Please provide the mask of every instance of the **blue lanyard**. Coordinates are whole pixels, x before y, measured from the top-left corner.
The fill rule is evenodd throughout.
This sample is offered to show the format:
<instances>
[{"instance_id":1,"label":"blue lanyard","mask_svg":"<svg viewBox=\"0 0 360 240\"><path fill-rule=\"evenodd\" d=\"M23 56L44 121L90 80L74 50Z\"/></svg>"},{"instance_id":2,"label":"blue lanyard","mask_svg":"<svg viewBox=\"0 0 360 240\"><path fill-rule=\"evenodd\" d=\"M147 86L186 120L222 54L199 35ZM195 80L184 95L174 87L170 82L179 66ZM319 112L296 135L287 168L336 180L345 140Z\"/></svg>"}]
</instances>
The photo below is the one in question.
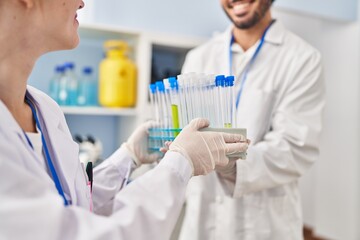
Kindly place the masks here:
<instances>
[{"instance_id":1,"label":"blue lanyard","mask_svg":"<svg viewBox=\"0 0 360 240\"><path fill-rule=\"evenodd\" d=\"M265 37L268 31L271 26L275 21L276 20L272 20L265 30L262 36L259 44L256 50L250 61L246 67L243 74L242 73L241 79L240 88L236 98L236 109L237 109L240 102L240 100L245 82L246 82L248 73L256 59L265 41ZM231 76L232 74L232 63L233 55L231 49L231 47L235 40L233 33L232 35L229 48L229 59L230 67L229 72Z\"/></svg>"},{"instance_id":2,"label":"blue lanyard","mask_svg":"<svg viewBox=\"0 0 360 240\"><path fill-rule=\"evenodd\" d=\"M25 100L28 104L30 107L37 126L40 131L41 135L42 142L45 154L45 159L46 157L48 167L51 173L52 178L54 182L58 192L62 197L64 200L64 205L68 207L69 203L66 198L59 179L54 166L51 159L44 135L41 129L40 123L37 116L35 107L34 106L32 102L26 97ZM25 134L27 140L30 146L33 148L33 147L27 135Z\"/></svg>"}]
</instances>

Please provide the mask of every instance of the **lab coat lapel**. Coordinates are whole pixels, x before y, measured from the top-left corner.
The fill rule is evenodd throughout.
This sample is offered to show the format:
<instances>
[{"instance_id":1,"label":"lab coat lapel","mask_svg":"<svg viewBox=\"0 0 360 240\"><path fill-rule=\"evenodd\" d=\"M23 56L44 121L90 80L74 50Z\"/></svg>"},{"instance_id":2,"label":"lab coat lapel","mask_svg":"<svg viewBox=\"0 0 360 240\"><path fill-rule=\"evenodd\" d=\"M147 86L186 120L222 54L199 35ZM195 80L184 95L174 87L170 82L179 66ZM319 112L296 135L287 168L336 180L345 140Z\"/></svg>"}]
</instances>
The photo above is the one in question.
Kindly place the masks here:
<instances>
[{"instance_id":1,"label":"lab coat lapel","mask_svg":"<svg viewBox=\"0 0 360 240\"><path fill-rule=\"evenodd\" d=\"M26 138L24 133L5 105L0 99L0 110L1 120L4 125L9 130L19 136L19 137L23 142L27 149L29 149L29 154L31 155L35 155L27 142Z\"/></svg>"},{"instance_id":2,"label":"lab coat lapel","mask_svg":"<svg viewBox=\"0 0 360 240\"><path fill-rule=\"evenodd\" d=\"M240 66L235 67L238 68L240 72L236 73L232 72L231 68L232 68L231 64L234 60L232 58L231 62L230 59L231 45L230 44L232 36L233 26L234 25L230 25L226 30L220 38L217 56L219 56L218 61L219 61L217 66L219 66L221 74L232 75L238 75L236 76L235 76L236 82L234 83L239 83L241 75L248 64L250 61L256 49L259 42L250 48L245 52L243 54L243 58Z\"/></svg>"},{"instance_id":3,"label":"lab coat lapel","mask_svg":"<svg viewBox=\"0 0 360 240\"><path fill-rule=\"evenodd\" d=\"M47 173L43 171L43 166L40 161L41 161L35 153L28 142L23 131L11 114L7 108L3 103L4 102L0 101L0 114L2 122L10 132L14 133L20 140L23 144L24 148L19 149L19 151L22 151L23 155L26 156L26 159L23 159L24 164L28 169L29 171L36 172L37 175L43 179L47 179L50 181L52 181L50 177ZM35 159L34 160L33 162L31 158Z\"/></svg>"},{"instance_id":4,"label":"lab coat lapel","mask_svg":"<svg viewBox=\"0 0 360 240\"><path fill-rule=\"evenodd\" d=\"M232 37L232 33L233 25L231 25L224 31L219 39L219 44L217 49L218 51L216 55L217 61L217 65L220 69L219 74L234 75L236 73L231 73L230 68L231 68L230 63L230 52L231 48L230 43ZM270 28L265 38L265 42L273 44L282 44L284 40L285 30L284 26L277 20ZM236 83L239 83L242 72L243 73L245 66L247 66L256 50L259 43L259 41L244 53L244 62L242 62L242 70L241 68L237 77L236 75Z\"/></svg>"},{"instance_id":5,"label":"lab coat lapel","mask_svg":"<svg viewBox=\"0 0 360 240\"><path fill-rule=\"evenodd\" d=\"M31 90L29 89L34 102L39 113L38 114L39 120L41 123L43 133L48 143L48 147L50 152L51 158L55 167L64 191L66 195L70 194L72 202L76 201L76 195L74 185L76 174L79 162L77 160L79 159L74 159L73 160L74 156L78 156L78 145L72 140L71 136L65 132L66 126L61 125L61 118L62 116L57 113L51 108L51 104L46 104L47 99L40 99L44 101L39 101L36 94L31 94Z\"/></svg>"}]
</instances>

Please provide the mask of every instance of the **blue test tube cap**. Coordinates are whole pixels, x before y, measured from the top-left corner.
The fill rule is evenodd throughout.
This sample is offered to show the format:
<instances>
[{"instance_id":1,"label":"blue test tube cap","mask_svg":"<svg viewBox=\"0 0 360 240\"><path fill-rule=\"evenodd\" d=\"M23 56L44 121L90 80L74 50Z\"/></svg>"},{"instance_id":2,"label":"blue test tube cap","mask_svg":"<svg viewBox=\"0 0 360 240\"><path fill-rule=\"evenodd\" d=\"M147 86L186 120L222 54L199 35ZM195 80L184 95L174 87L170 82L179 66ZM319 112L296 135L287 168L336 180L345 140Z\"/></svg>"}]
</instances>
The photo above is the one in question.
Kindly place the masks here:
<instances>
[{"instance_id":1,"label":"blue test tube cap","mask_svg":"<svg viewBox=\"0 0 360 240\"><path fill-rule=\"evenodd\" d=\"M154 94L156 91L156 84L150 84L149 87L151 93Z\"/></svg>"},{"instance_id":2,"label":"blue test tube cap","mask_svg":"<svg viewBox=\"0 0 360 240\"><path fill-rule=\"evenodd\" d=\"M224 82L225 79L225 76L223 75L219 75L215 77L215 86L222 86L224 85L220 85Z\"/></svg>"},{"instance_id":3,"label":"blue test tube cap","mask_svg":"<svg viewBox=\"0 0 360 240\"><path fill-rule=\"evenodd\" d=\"M156 87L159 92L164 92L165 90L164 84L161 80L156 82Z\"/></svg>"},{"instance_id":4,"label":"blue test tube cap","mask_svg":"<svg viewBox=\"0 0 360 240\"><path fill-rule=\"evenodd\" d=\"M229 76L225 79L227 79L227 86L231 86L230 87L234 86L235 77L233 76Z\"/></svg>"},{"instance_id":5,"label":"blue test tube cap","mask_svg":"<svg viewBox=\"0 0 360 240\"><path fill-rule=\"evenodd\" d=\"M226 85L226 81L227 83L226 77L222 78L221 79L220 86L223 87L227 86Z\"/></svg>"},{"instance_id":6,"label":"blue test tube cap","mask_svg":"<svg viewBox=\"0 0 360 240\"><path fill-rule=\"evenodd\" d=\"M229 79L227 77L224 79L224 83L223 87L228 87L229 85Z\"/></svg>"},{"instance_id":7,"label":"blue test tube cap","mask_svg":"<svg viewBox=\"0 0 360 240\"><path fill-rule=\"evenodd\" d=\"M176 78L174 77L170 77L169 80L170 85L171 89L176 89L177 91L178 87L178 83Z\"/></svg>"}]
</instances>

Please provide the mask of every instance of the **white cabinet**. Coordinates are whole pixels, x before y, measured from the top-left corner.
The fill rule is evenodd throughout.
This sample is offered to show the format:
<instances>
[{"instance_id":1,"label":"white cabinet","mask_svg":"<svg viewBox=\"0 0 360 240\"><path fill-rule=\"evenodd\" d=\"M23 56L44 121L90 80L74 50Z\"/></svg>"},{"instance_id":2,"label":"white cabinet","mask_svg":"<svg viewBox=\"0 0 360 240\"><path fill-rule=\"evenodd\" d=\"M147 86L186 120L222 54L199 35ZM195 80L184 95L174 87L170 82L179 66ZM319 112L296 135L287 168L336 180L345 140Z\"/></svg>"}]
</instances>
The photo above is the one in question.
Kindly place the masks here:
<instances>
[{"instance_id":1,"label":"white cabinet","mask_svg":"<svg viewBox=\"0 0 360 240\"><path fill-rule=\"evenodd\" d=\"M153 60L158 58L157 53L168 55L173 55L176 59L172 61L177 66L177 70L180 70L185 55L188 50L203 42L204 39L197 38L136 31L117 27L100 25L81 25L79 29L80 43L78 47L74 50L51 53L44 56L39 60L30 79L29 84L34 86L48 93L48 88L49 80L52 76L55 65L60 64L66 61L71 61L75 62L77 73L80 74L80 69L84 66L90 66L94 68L95 76L98 76L98 65L104 56L103 45L103 41L111 39L119 39L124 40L131 46L131 53L129 56L136 64L138 73L137 84L137 99L135 108L114 108L92 107L62 107L72 134L80 134L82 135L91 134L100 139L104 145L104 158L112 152L128 137L136 126L148 118L149 114L148 92L148 88L151 78ZM165 60L165 64L171 62Z\"/></svg>"}]
</instances>

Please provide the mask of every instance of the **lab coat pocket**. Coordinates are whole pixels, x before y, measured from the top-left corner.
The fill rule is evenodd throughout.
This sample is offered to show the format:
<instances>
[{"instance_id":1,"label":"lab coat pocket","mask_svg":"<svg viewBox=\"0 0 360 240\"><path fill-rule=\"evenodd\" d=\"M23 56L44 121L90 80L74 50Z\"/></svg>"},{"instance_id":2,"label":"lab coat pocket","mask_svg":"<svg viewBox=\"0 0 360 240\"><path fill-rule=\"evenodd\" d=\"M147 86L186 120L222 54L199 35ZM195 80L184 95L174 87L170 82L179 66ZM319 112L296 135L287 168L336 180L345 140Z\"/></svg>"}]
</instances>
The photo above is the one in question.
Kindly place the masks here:
<instances>
[{"instance_id":1,"label":"lab coat pocket","mask_svg":"<svg viewBox=\"0 0 360 240\"><path fill-rule=\"evenodd\" d=\"M273 110L276 96L275 91L266 91L259 89L251 89L244 91L242 96L240 102L237 112L237 127L243 128L247 128L247 137L254 143L261 141L268 130L269 130L271 121L271 117Z\"/></svg>"},{"instance_id":2,"label":"lab coat pocket","mask_svg":"<svg viewBox=\"0 0 360 240\"><path fill-rule=\"evenodd\" d=\"M90 182L88 180L86 172L84 167L82 163L80 163L80 167L78 169L75 184L76 193L77 197L78 205L83 207L92 211L93 207L92 200L92 195Z\"/></svg>"},{"instance_id":3,"label":"lab coat pocket","mask_svg":"<svg viewBox=\"0 0 360 240\"><path fill-rule=\"evenodd\" d=\"M218 205L219 210L217 214L219 215L219 220L216 225L225 232L227 237L225 239L244 239L249 237L252 239L268 239L271 232L269 224L267 222L266 214L264 206L265 202L261 198L261 193L257 194L251 194L251 195L236 199L230 197L224 196L222 205Z\"/></svg>"}]
</instances>

